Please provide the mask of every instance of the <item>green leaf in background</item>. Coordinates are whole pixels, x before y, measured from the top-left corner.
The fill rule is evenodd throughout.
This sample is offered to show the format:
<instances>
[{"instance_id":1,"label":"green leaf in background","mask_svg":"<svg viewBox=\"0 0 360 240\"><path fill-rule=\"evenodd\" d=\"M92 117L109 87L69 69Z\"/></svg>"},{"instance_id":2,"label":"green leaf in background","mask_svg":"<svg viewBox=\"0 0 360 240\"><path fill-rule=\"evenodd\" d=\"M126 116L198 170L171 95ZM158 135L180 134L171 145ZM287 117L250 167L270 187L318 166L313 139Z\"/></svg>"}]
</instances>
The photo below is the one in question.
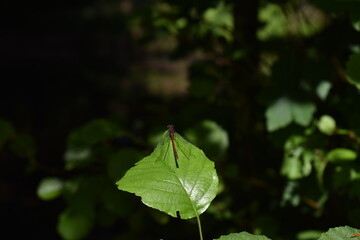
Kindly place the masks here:
<instances>
[{"instance_id":1,"label":"green leaf in background","mask_svg":"<svg viewBox=\"0 0 360 240\"><path fill-rule=\"evenodd\" d=\"M75 130L69 135L68 142L69 147L78 148L87 148L92 146L97 143L107 140L111 139L120 135L121 131L119 127L111 121L106 119L97 119L88 123L80 128Z\"/></svg>"},{"instance_id":2,"label":"green leaf in background","mask_svg":"<svg viewBox=\"0 0 360 240\"><path fill-rule=\"evenodd\" d=\"M21 157L26 157L33 156L35 153L35 145L34 140L32 137L32 136L25 134L18 134L10 143L10 147L15 154Z\"/></svg>"},{"instance_id":3,"label":"green leaf in background","mask_svg":"<svg viewBox=\"0 0 360 240\"><path fill-rule=\"evenodd\" d=\"M277 130L286 126L290 124L292 121L291 105L290 104L288 98L280 98L275 102L267 108L265 115L266 115L267 125L267 130L271 132Z\"/></svg>"},{"instance_id":4,"label":"green leaf in background","mask_svg":"<svg viewBox=\"0 0 360 240\"><path fill-rule=\"evenodd\" d=\"M328 115L324 115L322 116L321 116L317 125L319 130L323 133L327 135L332 135L334 132L336 128L336 123L334 119L330 116Z\"/></svg>"},{"instance_id":5,"label":"green leaf in background","mask_svg":"<svg viewBox=\"0 0 360 240\"><path fill-rule=\"evenodd\" d=\"M351 23L353 23L353 27L358 31L360 31L360 20L355 20Z\"/></svg>"},{"instance_id":6,"label":"green leaf in background","mask_svg":"<svg viewBox=\"0 0 360 240\"><path fill-rule=\"evenodd\" d=\"M360 89L360 53L355 53L351 55L347 63L346 64L346 76L349 82L355 86L359 89Z\"/></svg>"},{"instance_id":7,"label":"green leaf in background","mask_svg":"<svg viewBox=\"0 0 360 240\"><path fill-rule=\"evenodd\" d=\"M240 233L233 233L225 236L221 236L220 238L213 240L271 240L265 236L261 235L254 235L247 232L242 232Z\"/></svg>"},{"instance_id":8,"label":"green leaf in background","mask_svg":"<svg viewBox=\"0 0 360 240\"><path fill-rule=\"evenodd\" d=\"M308 126L316 109L316 107L313 103L309 102L300 102L294 101L286 97L280 98L268 107L265 114L267 122L267 129L271 132L287 126L292 122L294 122L302 126Z\"/></svg>"},{"instance_id":9,"label":"green leaf in background","mask_svg":"<svg viewBox=\"0 0 360 240\"><path fill-rule=\"evenodd\" d=\"M331 228L326 232L324 232L318 240L347 240L351 239L351 236L360 232L360 230L346 226L341 227Z\"/></svg>"},{"instance_id":10,"label":"green leaf in background","mask_svg":"<svg viewBox=\"0 0 360 240\"><path fill-rule=\"evenodd\" d=\"M14 131L13 127L10 122L6 121L2 119L0 119L0 149L4 143L14 135Z\"/></svg>"},{"instance_id":11,"label":"green leaf in background","mask_svg":"<svg viewBox=\"0 0 360 240\"><path fill-rule=\"evenodd\" d=\"M324 101L327 97L332 85L329 81L321 81L317 87L316 90L317 95L320 99Z\"/></svg>"},{"instance_id":12,"label":"green leaf in background","mask_svg":"<svg viewBox=\"0 0 360 240\"><path fill-rule=\"evenodd\" d=\"M129 148L124 148L110 156L107 166L108 176L112 179L116 181L120 179L125 173L129 168L133 166L135 162L137 162L145 156L135 149Z\"/></svg>"},{"instance_id":13,"label":"green leaf in background","mask_svg":"<svg viewBox=\"0 0 360 240\"><path fill-rule=\"evenodd\" d=\"M92 205L85 202L73 202L71 206L66 209L60 214L57 229L62 238L66 240L77 240L84 239L89 233L94 223L95 215L94 210Z\"/></svg>"},{"instance_id":14,"label":"green leaf in background","mask_svg":"<svg viewBox=\"0 0 360 240\"><path fill-rule=\"evenodd\" d=\"M258 16L259 20L264 23L264 26L258 30L257 35L259 39L264 41L272 38L281 37L286 35L288 31L287 26L287 20L285 15L279 5L271 3L269 3L264 7L260 9Z\"/></svg>"},{"instance_id":15,"label":"green leaf in background","mask_svg":"<svg viewBox=\"0 0 360 240\"><path fill-rule=\"evenodd\" d=\"M304 147L303 146L305 139L304 137L296 135L289 137L284 146L284 158L283 163L281 169L281 174L292 180L302 178L304 175L302 171L303 171L302 160L302 155L304 151Z\"/></svg>"},{"instance_id":16,"label":"green leaf in background","mask_svg":"<svg viewBox=\"0 0 360 240\"><path fill-rule=\"evenodd\" d=\"M131 214L131 213L134 209L135 202L134 201L134 196L130 195L125 192L119 191L111 185L106 185L105 188L104 192L102 196L102 206L107 210L112 213L114 213L120 216L126 217Z\"/></svg>"},{"instance_id":17,"label":"green leaf in background","mask_svg":"<svg viewBox=\"0 0 360 240\"><path fill-rule=\"evenodd\" d=\"M185 219L197 217L207 209L211 202L216 197L218 186L218 178L214 167L214 163L206 157L203 151L188 142L175 132L174 136L175 144L177 149L178 157L178 167L177 169L170 136L167 130L163 135L161 141L157 146L152 154L139 161L134 167L127 171L125 175L117 184L119 189L133 193L141 197L142 202L146 205L164 212L176 218L178 211L181 218Z\"/></svg>"},{"instance_id":18,"label":"green leaf in background","mask_svg":"<svg viewBox=\"0 0 360 240\"><path fill-rule=\"evenodd\" d=\"M41 180L37 189L37 194L40 199L45 200L51 200L56 198L61 195L63 190L64 184L62 180L58 178L53 178L49 177L51 178L45 178Z\"/></svg>"},{"instance_id":19,"label":"green leaf in background","mask_svg":"<svg viewBox=\"0 0 360 240\"><path fill-rule=\"evenodd\" d=\"M357 153L350 149L342 148L336 148L327 153L326 158L329 162L339 163L343 162L354 161L357 157Z\"/></svg>"},{"instance_id":20,"label":"green leaf in background","mask_svg":"<svg viewBox=\"0 0 360 240\"><path fill-rule=\"evenodd\" d=\"M202 122L189 129L185 133L185 137L190 141L197 144L201 148L206 152L208 156L218 158L223 156L229 146L229 137L227 132L219 125L215 121L209 120L203 120Z\"/></svg>"},{"instance_id":21,"label":"green leaf in background","mask_svg":"<svg viewBox=\"0 0 360 240\"><path fill-rule=\"evenodd\" d=\"M219 1L219 3L216 7L212 8L209 8L205 11L203 16L206 23L204 26L216 36L225 38L228 42L232 41L233 35L232 36L233 24L233 16L231 12L231 8L230 6L225 4L224 1Z\"/></svg>"},{"instance_id":22,"label":"green leaf in background","mask_svg":"<svg viewBox=\"0 0 360 240\"><path fill-rule=\"evenodd\" d=\"M312 119L312 118L314 111L315 113L316 107L313 103L309 102L298 102L292 101L294 102L291 102L292 107L293 119L296 123L302 126L308 126Z\"/></svg>"},{"instance_id":23,"label":"green leaf in background","mask_svg":"<svg viewBox=\"0 0 360 240\"><path fill-rule=\"evenodd\" d=\"M308 230L300 232L297 235L297 240L314 240L318 239L321 235L322 233L321 231L313 230Z\"/></svg>"},{"instance_id":24,"label":"green leaf in background","mask_svg":"<svg viewBox=\"0 0 360 240\"><path fill-rule=\"evenodd\" d=\"M289 180L291 181L288 181L284 189L282 196L281 205L284 206L288 203L295 207L299 205L301 201L301 197L298 192L299 184L297 181Z\"/></svg>"},{"instance_id":25,"label":"green leaf in background","mask_svg":"<svg viewBox=\"0 0 360 240\"><path fill-rule=\"evenodd\" d=\"M65 163L65 168L66 170L70 170L80 166L83 166L87 164L91 159L91 149L89 148L68 148L65 153L64 157Z\"/></svg>"}]
</instances>

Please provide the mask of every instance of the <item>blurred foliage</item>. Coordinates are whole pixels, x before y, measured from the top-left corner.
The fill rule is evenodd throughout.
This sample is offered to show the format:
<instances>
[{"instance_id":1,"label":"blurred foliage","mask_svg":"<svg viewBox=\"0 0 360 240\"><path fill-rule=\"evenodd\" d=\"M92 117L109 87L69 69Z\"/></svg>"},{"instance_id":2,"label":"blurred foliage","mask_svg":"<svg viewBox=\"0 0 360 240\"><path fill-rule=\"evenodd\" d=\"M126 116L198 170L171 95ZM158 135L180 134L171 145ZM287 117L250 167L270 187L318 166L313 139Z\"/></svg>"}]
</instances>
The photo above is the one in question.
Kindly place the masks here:
<instances>
[{"instance_id":1,"label":"blurred foliage","mask_svg":"<svg viewBox=\"0 0 360 240\"><path fill-rule=\"evenodd\" d=\"M69 84L77 97L64 99L64 90L58 104L45 113L34 107L26 110L21 120L0 115L0 158L27 162L25 169L27 176L35 175L38 188L33 190L45 203L60 206L54 211L57 216L57 233L64 239L195 239L197 232L194 220L182 223L159 212L142 206L136 197L117 190L115 184L129 168L152 151L167 124L172 123L180 134L199 147L215 162L220 181L220 190L209 209L202 216L205 239L213 239L227 233L245 231L265 235L272 239L317 239L320 233L331 226L348 225L359 228L360 170L359 158L360 142L360 56L360 0L250 0L246 1L216 0L207 1L173 0L136 1L132 0L111 0L102 2L94 1L76 9L68 20L66 28L75 27L76 33L84 31L84 38L107 39L92 41L89 48L94 50L82 56L88 65L79 67L82 77L88 81L77 84L75 80ZM45 123L28 117L33 109L33 115L46 115L55 122L42 132L36 131ZM82 113L94 109L99 111L85 118ZM120 52L121 61L113 56L112 52ZM122 42L118 35L125 36L128 45ZM99 64L92 62L96 55L101 60ZM55 77L63 71L58 69L51 74ZM53 143L55 150L43 148ZM86 94L90 95L91 101L86 102ZM111 97L102 99L103 94Z\"/></svg>"}]
</instances>

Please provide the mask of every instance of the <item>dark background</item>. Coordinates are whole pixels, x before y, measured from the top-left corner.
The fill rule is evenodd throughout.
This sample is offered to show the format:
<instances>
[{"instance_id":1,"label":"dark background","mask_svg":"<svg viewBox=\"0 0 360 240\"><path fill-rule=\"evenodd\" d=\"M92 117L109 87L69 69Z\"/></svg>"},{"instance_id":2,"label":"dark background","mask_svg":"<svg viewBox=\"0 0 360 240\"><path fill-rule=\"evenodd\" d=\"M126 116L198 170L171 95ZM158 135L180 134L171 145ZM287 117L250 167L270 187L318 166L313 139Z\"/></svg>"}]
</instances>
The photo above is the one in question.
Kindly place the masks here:
<instances>
[{"instance_id":1,"label":"dark background","mask_svg":"<svg viewBox=\"0 0 360 240\"><path fill-rule=\"evenodd\" d=\"M17 133L2 146L0 153L0 206L2 237L14 239L26 236L38 239L61 239L56 229L59 215L72 201L61 198L50 201L41 201L35 193L40 180L51 175L66 180L98 173L106 175L105 164L65 170L64 154L71 144L67 137L75 130L98 118L110 119L131 134L104 141L113 147L105 154L128 146L145 155L151 152L154 143L148 139L154 131L165 131L166 124L173 123L180 134L191 128L198 129L204 119L209 119L220 125L228 134L230 143L226 148L225 154L214 154L217 169L226 189L217 197L213 210L203 216L204 230L209 239L231 232L248 231L266 234L275 239L298 239L296 233L306 230L325 230L330 227L348 224L358 228L360 223L356 218L359 183L348 180L341 191L332 185L332 174L336 166L328 167L324 176L325 188L317 187L316 173L297 179L290 179L280 174L286 139L295 134L306 136L308 142L316 142L319 136L321 144L307 143L307 148L326 152L334 147L346 147L358 151L359 91L346 80L346 63L353 52L350 47L359 47L359 32L353 28L352 22L359 14L359 1L349 1L348 5L333 1L223 1L232 6L233 25L231 31L232 41L208 29L203 35L196 33L202 24L213 30L215 26L201 20L202 12L217 5L219 1L167 1L170 11L155 7L158 1L115 1L79 1L52 3L22 3L9 0L1 4L0 60L1 64L0 118L10 123ZM119 216L105 227L97 222L85 239L197 239L197 231L195 223L168 218L162 225L158 215L142 205L138 198L133 198L136 206L133 214ZM258 19L258 13L267 4L273 4L288 12L287 26L291 25L291 17L304 6L312 9L310 20L319 19L321 27L309 35L299 32L261 39L256 32L266 25ZM266 110L274 100L284 95L302 101L311 101L317 108L312 122L305 126L292 123L274 132L266 128ZM342 127L349 130L355 137L325 136L318 132L310 137L303 132L308 128L316 128L316 122L322 114L331 114ZM300 205L281 204L285 190L290 181L299 185L297 194L302 200ZM333 86L326 101L317 99L315 88L325 78ZM19 150L10 143L22 133L30 137L32 143ZM187 26L175 33L168 29L180 17L187 19ZM159 18L170 20L165 27L155 23ZM327 201L320 204L317 200L325 191ZM357 162L349 168L359 169ZM235 57L235 52L244 57ZM267 66L271 72L263 71Z\"/></svg>"}]
</instances>

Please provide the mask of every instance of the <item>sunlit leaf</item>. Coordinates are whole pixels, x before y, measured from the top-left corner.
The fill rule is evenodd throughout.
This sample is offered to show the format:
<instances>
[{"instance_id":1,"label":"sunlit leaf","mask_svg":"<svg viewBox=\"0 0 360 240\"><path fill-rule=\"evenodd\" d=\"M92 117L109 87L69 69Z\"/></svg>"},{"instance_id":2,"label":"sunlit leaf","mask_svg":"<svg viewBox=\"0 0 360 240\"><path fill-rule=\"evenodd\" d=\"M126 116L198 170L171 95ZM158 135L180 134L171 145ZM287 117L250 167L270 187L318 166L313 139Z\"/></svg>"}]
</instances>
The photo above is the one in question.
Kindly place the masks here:
<instances>
[{"instance_id":1,"label":"sunlit leaf","mask_svg":"<svg viewBox=\"0 0 360 240\"><path fill-rule=\"evenodd\" d=\"M296 136L291 136L286 142L284 146L284 158L283 163L281 169L281 174L287 177L288 178L293 180L301 178L304 176L303 172L302 155L304 151L304 147L302 146L305 140L302 136L300 136L294 135Z\"/></svg>"},{"instance_id":2,"label":"sunlit leaf","mask_svg":"<svg viewBox=\"0 0 360 240\"><path fill-rule=\"evenodd\" d=\"M225 236L221 236L220 238L213 240L271 240L265 236L261 235L257 235L251 234L247 232L242 232L240 233L233 233Z\"/></svg>"},{"instance_id":3,"label":"sunlit leaf","mask_svg":"<svg viewBox=\"0 0 360 240\"><path fill-rule=\"evenodd\" d=\"M260 9L258 16L259 20L264 23L264 26L258 30L257 35L260 40L266 40L270 38L277 37L281 37L286 35L288 31L287 26L288 22L286 17L281 8L278 4L268 3L267 5Z\"/></svg>"},{"instance_id":4,"label":"sunlit leaf","mask_svg":"<svg viewBox=\"0 0 360 240\"><path fill-rule=\"evenodd\" d=\"M292 102L292 112L294 121L298 124L302 126L308 126L316 109L316 107L313 103L309 102Z\"/></svg>"},{"instance_id":5,"label":"sunlit leaf","mask_svg":"<svg viewBox=\"0 0 360 240\"><path fill-rule=\"evenodd\" d=\"M336 128L336 123L334 119L330 116L328 115L324 115L322 116L321 116L317 125L320 131L321 132L327 135L332 135L334 132Z\"/></svg>"},{"instance_id":6,"label":"sunlit leaf","mask_svg":"<svg viewBox=\"0 0 360 240\"><path fill-rule=\"evenodd\" d=\"M320 236L319 240L347 240L351 239L351 236L360 232L360 230L346 226L342 227L331 228Z\"/></svg>"},{"instance_id":7,"label":"sunlit leaf","mask_svg":"<svg viewBox=\"0 0 360 240\"><path fill-rule=\"evenodd\" d=\"M266 111L267 127L268 131L274 131L278 129L282 128L290 124L292 121L291 104L290 104L288 99L286 98L280 98L270 106L268 107Z\"/></svg>"},{"instance_id":8,"label":"sunlit leaf","mask_svg":"<svg viewBox=\"0 0 360 240\"><path fill-rule=\"evenodd\" d=\"M62 180L57 178L45 178L43 179L42 179L38 186L37 193L38 197L43 200L52 200L52 199L56 198L62 194L62 189L63 191L64 184Z\"/></svg>"},{"instance_id":9,"label":"sunlit leaf","mask_svg":"<svg viewBox=\"0 0 360 240\"><path fill-rule=\"evenodd\" d=\"M203 120L202 122L189 129L185 133L185 137L191 141L191 142L195 143L200 147L206 152L208 156L215 157L220 157L224 155L229 145L229 140L228 133L219 125L215 121L209 120Z\"/></svg>"},{"instance_id":10,"label":"sunlit leaf","mask_svg":"<svg viewBox=\"0 0 360 240\"><path fill-rule=\"evenodd\" d=\"M139 161L134 167L129 170L121 180L117 182L119 189L133 193L141 197L142 202L148 206L162 211L176 218L178 211L182 219L186 219L196 217L206 210L216 195L218 186L218 178L214 167L214 163L206 157L203 151L188 142L175 132L174 138L178 156L178 169L176 166L175 158L169 133L166 131L163 135L161 141L152 154Z\"/></svg>"},{"instance_id":11,"label":"sunlit leaf","mask_svg":"<svg viewBox=\"0 0 360 240\"><path fill-rule=\"evenodd\" d=\"M84 166L85 164L89 162L91 154L91 149L89 148L70 148L66 150L64 158L65 162L65 168L68 170L70 170L80 166Z\"/></svg>"},{"instance_id":12,"label":"sunlit leaf","mask_svg":"<svg viewBox=\"0 0 360 240\"><path fill-rule=\"evenodd\" d=\"M316 107L313 103L309 102L301 102L295 101L286 97L280 98L268 107L265 114L267 122L267 129L271 132L287 126L292 122L294 122L302 126L308 126L316 109Z\"/></svg>"},{"instance_id":13,"label":"sunlit leaf","mask_svg":"<svg viewBox=\"0 0 360 240\"><path fill-rule=\"evenodd\" d=\"M318 96L321 100L325 100L327 97L332 85L329 81L321 81L317 87L316 90L316 92Z\"/></svg>"},{"instance_id":14,"label":"sunlit leaf","mask_svg":"<svg viewBox=\"0 0 360 240\"><path fill-rule=\"evenodd\" d=\"M298 156L294 156L296 157L288 157L284 158L283 163L281 170L281 174L288 177L290 179L298 179L303 177L302 170L302 165L300 160Z\"/></svg>"},{"instance_id":15,"label":"sunlit leaf","mask_svg":"<svg viewBox=\"0 0 360 240\"><path fill-rule=\"evenodd\" d=\"M331 162L339 163L343 162L352 161L356 159L357 157L357 153L354 151L350 149L342 148L338 148L331 150L326 156L327 160Z\"/></svg>"},{"instance_id":16,"label":"sunlit leaf","mask_svg":"<svg viewBox=\"0 0 360 240\"><path fill-rule=\"evenodd\" d=\"M233 37L232 35L233 25L233 17L230 6L225 4L223 1L219 1L219 3L216 7L212 8L208 8L204 13L203 15L205 22L204 26L208 30L212 32L216 36L225 38L227 41L231 41Z\"/></svg>"}]
</instances>

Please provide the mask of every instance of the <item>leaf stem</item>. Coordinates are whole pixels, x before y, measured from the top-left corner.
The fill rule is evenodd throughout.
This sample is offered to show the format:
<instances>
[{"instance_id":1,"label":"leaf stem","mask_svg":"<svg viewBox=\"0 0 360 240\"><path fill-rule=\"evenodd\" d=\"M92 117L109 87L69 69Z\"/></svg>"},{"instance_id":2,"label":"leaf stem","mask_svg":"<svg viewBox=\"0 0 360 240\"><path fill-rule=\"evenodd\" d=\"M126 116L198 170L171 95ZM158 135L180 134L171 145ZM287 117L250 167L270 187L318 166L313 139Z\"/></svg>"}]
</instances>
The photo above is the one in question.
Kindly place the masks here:
<instances>
[{"instance_id":1,"label":"leaf stem","mask_svg":"<svg viewBox=\"0 0 360 240\"><path fill-rule=\"evenodd\" d=\"M197 217L197 221L199 230L200 240L203 240L202 229L201 225L200 216L199 215L195 216Z\"/></svg>"}]
</instances>

